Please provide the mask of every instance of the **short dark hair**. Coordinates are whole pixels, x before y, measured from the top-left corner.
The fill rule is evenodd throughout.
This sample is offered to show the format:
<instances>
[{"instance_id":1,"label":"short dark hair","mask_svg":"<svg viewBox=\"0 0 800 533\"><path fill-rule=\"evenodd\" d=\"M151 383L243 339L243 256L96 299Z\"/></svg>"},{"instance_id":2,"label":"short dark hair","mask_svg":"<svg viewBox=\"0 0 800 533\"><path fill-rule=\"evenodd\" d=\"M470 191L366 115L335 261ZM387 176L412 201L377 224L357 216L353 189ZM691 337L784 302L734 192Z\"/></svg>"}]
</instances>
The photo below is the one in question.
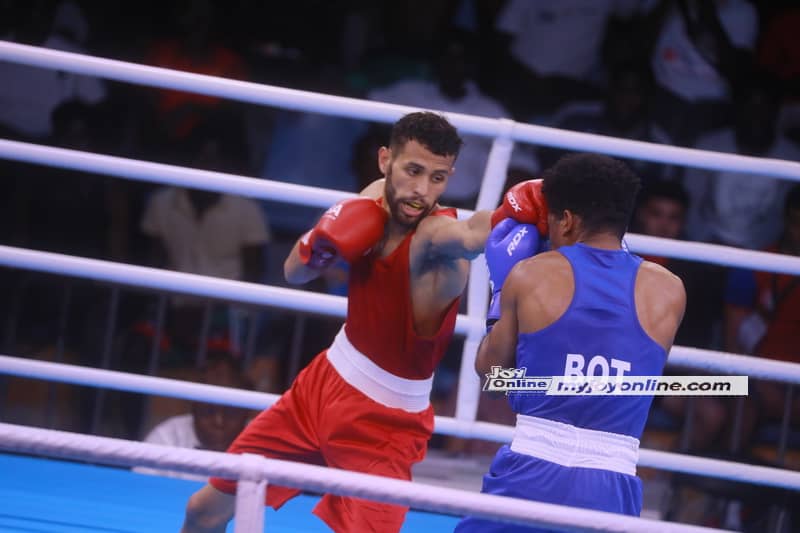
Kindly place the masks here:
<instances>
[{"instance_id":1,"label":"short dark hair","mask_svg":"<svg viewBox=\"0 0 800 533\"><path fill-rule=\"evenodd\" d=\"M631 217L636 197L640 187L640 179L627 165L620 161L604 155L588 153L575 153L564 156L542 173L543 183L543 192L550 212L560 217L564 210L568 210L581 218L585 230L590 233L610 231L621 237L624 235Z\"/></svg>"},{"instance_id":2,"label":"short dark hair","mask_svg":"<svg viewBox=\"0 0 800 533\"><path fill-rule=\"evenodd\" d=\"M455 127L442 116L432 112L414 112L404 116L395 123L392 129L390 137L390 147L394 150L400 150L408 141L415 140L431 152L441 156L457 156L463 143Z\"/></svg>"},{"instance_id":3,"label":"short dark hair","mask_svg":"<svg viewBox=\"0 0 800 533\"><path fill-rule=\"evenodd\" d=\"M690 201L688 194L680 182L660 179L647 182L642 188L637 200L640 206L645 204L649 201L654 198L671 200L679 204L686 210L688 210Z\"/></svg>"}]
</instances>

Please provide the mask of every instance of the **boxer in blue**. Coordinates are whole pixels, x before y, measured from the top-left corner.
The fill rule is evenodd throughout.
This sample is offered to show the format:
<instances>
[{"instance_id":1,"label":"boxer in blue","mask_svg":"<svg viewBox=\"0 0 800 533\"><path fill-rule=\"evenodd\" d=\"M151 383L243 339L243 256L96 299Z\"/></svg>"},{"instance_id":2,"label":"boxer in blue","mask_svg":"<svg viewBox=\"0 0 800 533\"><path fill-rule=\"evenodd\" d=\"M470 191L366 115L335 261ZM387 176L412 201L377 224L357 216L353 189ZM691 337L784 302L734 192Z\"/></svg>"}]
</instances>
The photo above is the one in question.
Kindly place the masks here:
<instances>
[{"instance_id":1,"label":"boxer in blue","mask_svg":"<svg viewBox=\"0 0 800 533\"><path fill-rule=\"evenodd\" d=\"M660 375L685 309L685 292L681 280L658 265L646 261L622 249L622 241L639 187L639 179L625 164L603 155L573 154L563 158L543 174L542 192L548 208L547 227L522 225L508 218L495 226L485 248L493 294L487 319L488 333L478 350L475 368L482 378L493 366L527 368L527 376L616 375ZM653 396L560 396L511 392L508 400L518 416L513 441L499 450L483 482L482 492L636 516L641 512L641 480L635 475L639 441ZM469 516L456 527L456 532L539 532L544 530L492 522ZM549 237L551 251L541 251L540 238Z\"/></svg>"}]
</instances>

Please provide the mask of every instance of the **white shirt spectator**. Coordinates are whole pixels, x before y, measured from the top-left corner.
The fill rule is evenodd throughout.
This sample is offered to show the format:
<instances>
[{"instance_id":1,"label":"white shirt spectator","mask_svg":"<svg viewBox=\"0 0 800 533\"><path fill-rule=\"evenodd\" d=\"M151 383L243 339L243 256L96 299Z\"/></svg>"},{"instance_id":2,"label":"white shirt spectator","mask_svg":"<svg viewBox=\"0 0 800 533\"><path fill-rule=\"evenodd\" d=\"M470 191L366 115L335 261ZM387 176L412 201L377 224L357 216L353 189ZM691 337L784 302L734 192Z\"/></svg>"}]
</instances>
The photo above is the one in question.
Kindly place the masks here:
<instances>
[{"instance_id":1,"label":"white shirt spectator","mask_svg":"<svg viewBox=\"0 0 800 533\"><path fill-rule=\"evenodd\" d=\"M218 201L204 212L199 220L186 190L177 188L165 188L155 193L151 198L144 213L141 225L144 234L162 239L172 268L179 271L236 280L243 279L242 247L266 244L270 239L267 220L259 205L254 200L230 195L221 195Z\"/></svg>"},{"instance_id":2,"label":"white shirt spectator","mask_svg":"<svg viewBox=\"0 0 800 533\"><path fill-rule=\"evenodd\" d=\"M496 101L482 94L474 82L466 81L464 85L466 92L465 96L458 100L450 99L441 92L437 83L423 80L405 80L389 86L371 91L367 97L371 100L404 105L435 111L462 113L493 118L508 117L507 111ZM446 193L442 197L443 201L460 202L474 200L479 192L492 143L492 138L466 134L461 134L464 143L456 160L454 173L449 179ZM534 172L538 170L538 164L532 153L526 152L524 148L516 147L512 156L512 165Z\"/></svg>"},{"instance_id":3,"label":"white shirt spectator","mask_svg":"<svg viewBox=\"0 0 800 533\"><path fill-rule=\"evenodd\" d=\"M727 171L711 171L689 167L686 172L684 185L690 197L690 208L687 224L688 235L691 240L720 242L728 245L751 249L761 249L775 242L778 238L782 226L784 197L792 183L767 176ZM710 133L700 139L696 145L697 149L737 153L734 130L727 129ZM800 161L800 149L783 137L777 137L771 149L762 157Z\"/></svg>"},{"instance_id":4,"label":"white shirt spectator","mask_svg":"<svg viewBox=\"0 0 800 533\"><path fill-rule=\"evenodd\" d=\"M143 441L147 443L192 449L200 448L201 444L195 431L192 413L170 417L163 421L151 430ZM206 481L208 477L182 472L140 467L135 467L133 471L145 474L200 481Z\"/></svg>"},{"instance_id":5,"label":"white shirt spectator","mask_svg":"<svg viewBox=\"0 0 800 533\"><path fill-rule=\"evenodd\" d=\"M605 33L606 20L613 14L630 14L638 9L648 6L650 2L633 0L565 0L551 1L509 0L495 22L497 29L513 36L511 51L515 58L540 76L559 75L579 80L592 80L600 69L600 46Z\"/></svg>"},{"instance_id":6,"label":"white shirt spectator","mask_svg":"<svg viewBox=\"0 0 800 533\"><path fill-rule=\"evenodd\" d=\"M671 14L666 18L656 45L652 61L653 72L659 85L690 102L701 100L721 100L727 98L729 93L727 83L714 67L705 60L688 36L684 20L677 8L673 8ZM758 31L758 18L756 8L747 0L716 0L717 12L720 22L733 46L740 48L753 49L755 45Z\"/></svg>"},{"instance_id":7,"label":"white shirt spectator","mask_svg":"<svg viewBox=\"0 0 800 533\"><path fill-rule=\"evenodd\" d=\"M0 123L15 131L32 138L43 139L52 133L51 114L54 109L64 102L75 99L91 105L96 104L106 98L105 84L99 79L51 69L40 68L16 63L0 62L0 103ZM52 49L70 52L85 53L83 48L59 35L53 34L47 38L41 46Z\"/></svg>"}]
</instances>

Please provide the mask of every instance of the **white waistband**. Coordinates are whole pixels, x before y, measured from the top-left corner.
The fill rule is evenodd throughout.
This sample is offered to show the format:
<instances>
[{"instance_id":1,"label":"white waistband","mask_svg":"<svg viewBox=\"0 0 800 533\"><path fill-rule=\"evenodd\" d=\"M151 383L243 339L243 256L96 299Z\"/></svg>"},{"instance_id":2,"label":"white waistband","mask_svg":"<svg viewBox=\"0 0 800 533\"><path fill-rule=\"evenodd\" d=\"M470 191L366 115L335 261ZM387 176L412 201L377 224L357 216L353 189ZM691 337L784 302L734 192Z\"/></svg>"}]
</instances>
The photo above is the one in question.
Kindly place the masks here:
<instances>
[{"instance_id":1,"label":"white waistband","mask_svg":"<svg viewBox=\"0 0 800 533\"><path fill-rule=\"evenodd\" d=\"M373 400L388 407L397 408L410 412L419 412L428 408L430 395L432 389L433 377L422 380L415 380L403 378L390 373L380 367L360 352L351 344L342 328L327 351L327 359L345 381Z\"/></svg>"},{"instance_id":2,"label":"white waistband","mask_svg":"<svg viewBox=\"0 0 800 533\"><path fill-rule=\"evenodd\" d=\"M636 476L636 465L638 461L639 440L635 438L625 435L582 428L550 420L518 414L514 437L510 447L512 451L546 460L564 466L603 469Z\"/></svg>"}]
</instances>

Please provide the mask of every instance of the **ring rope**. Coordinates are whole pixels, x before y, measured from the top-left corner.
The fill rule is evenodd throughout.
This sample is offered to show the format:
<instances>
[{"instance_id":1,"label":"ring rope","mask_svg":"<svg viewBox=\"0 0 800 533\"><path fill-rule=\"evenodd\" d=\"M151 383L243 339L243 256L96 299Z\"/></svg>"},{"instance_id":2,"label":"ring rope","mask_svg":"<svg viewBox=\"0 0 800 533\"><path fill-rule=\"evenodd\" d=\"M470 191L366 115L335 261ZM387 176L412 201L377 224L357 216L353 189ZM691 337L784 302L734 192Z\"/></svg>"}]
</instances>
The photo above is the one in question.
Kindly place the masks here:
<instances>
[{"instance_id":1,"label":"ring rope","mask_svg":"<svg viewBox=\"0 0 800 533\"><path fill-rule=\"evenodd\" d=\"M278 399L277 395L121 372L67 364L33 360L0 355L0 372L16 376L164 396L221 404L260 410L272 405ZM765 467L645 449L639 449L639 466L656 468L664 470L691 473L730 480L791 489L800 491L800 473L771 467ZM467 421L436 415L434 433L466 438L484 439L502 443L509 443L513 436L514 427L484 422Z\"/></svg>"},{"instance_id":2,"label":"ring rope","mask_svg":"<svg viewBox=\"0 0 800 533\"><path fill-rule=\"evenodd\" d=\"M0 158L50 166L160 184L195 188L250 197L325 208L342 199L356 195L348 192L332 190L178 166L8 140L0 139ZM800 275L800 258L781 254L739 249L734 247L681 241L627 233L625 239L631 250L640 253L708 262L726 266L733 266L794 275ZM473 212L460 209L460 217L468 216Z\"/></svg>"},{"instance_id":3,"label":"ring rope","mask_svg":"<svg viewBox=\"0 0 800 533\"><path fill-rule=\"evenodd\" d=\"M720 530L537 502L429 485L420 483L251 455L247 456L174 447L0 423L0 447L12 451L30 453L130 467L143 466L231 478L252 480L265 479L269 482L301 489L369 499L458 516L469 515L523 525L558 527L564 531L581 531L627 533L639 532L708 533ZM253 502L261 507L264 502Z\"/></svg>"},{"instance_id":4,"label":"ring rope","mask_svg":"<svg viewBox=\"0 0 800 533\"><path fill-rule=\"evenodd\" d=\"M372 121L393 122L402 115L417 108L315 93L162 68L8 42L0 40L0 59L39 67L71 72L160 88L180 90L263 105ZM510 128L507 121L454 113L445 113L449 120L463 132L492 137L508 135L514 140L533 144L606 153L617 156L685 166L766 175L800 181L800 163L691 149L569 131L517 122Z\"/></svg>"},{"instance_id":5,"label":"ring rope","mask_svg":"<svg viewBox=\"0 0 800 533\"><path fill-rule=\"evenodd\" d=\"M75 276L152 289L186 293L246 303L278 307L298 311L310 311L343 318L346 313L346 298L312 292L165 270L76 257L48 252L42 252L0 245L0 265ZM739 374L796 384L800 382L800 364L674 345L668 358L668 364L729 374ZM482 320L459 314L456 324L456 333L467 334L471 327L483 331L484 325Z\"/></svg>"}]
</instances>

